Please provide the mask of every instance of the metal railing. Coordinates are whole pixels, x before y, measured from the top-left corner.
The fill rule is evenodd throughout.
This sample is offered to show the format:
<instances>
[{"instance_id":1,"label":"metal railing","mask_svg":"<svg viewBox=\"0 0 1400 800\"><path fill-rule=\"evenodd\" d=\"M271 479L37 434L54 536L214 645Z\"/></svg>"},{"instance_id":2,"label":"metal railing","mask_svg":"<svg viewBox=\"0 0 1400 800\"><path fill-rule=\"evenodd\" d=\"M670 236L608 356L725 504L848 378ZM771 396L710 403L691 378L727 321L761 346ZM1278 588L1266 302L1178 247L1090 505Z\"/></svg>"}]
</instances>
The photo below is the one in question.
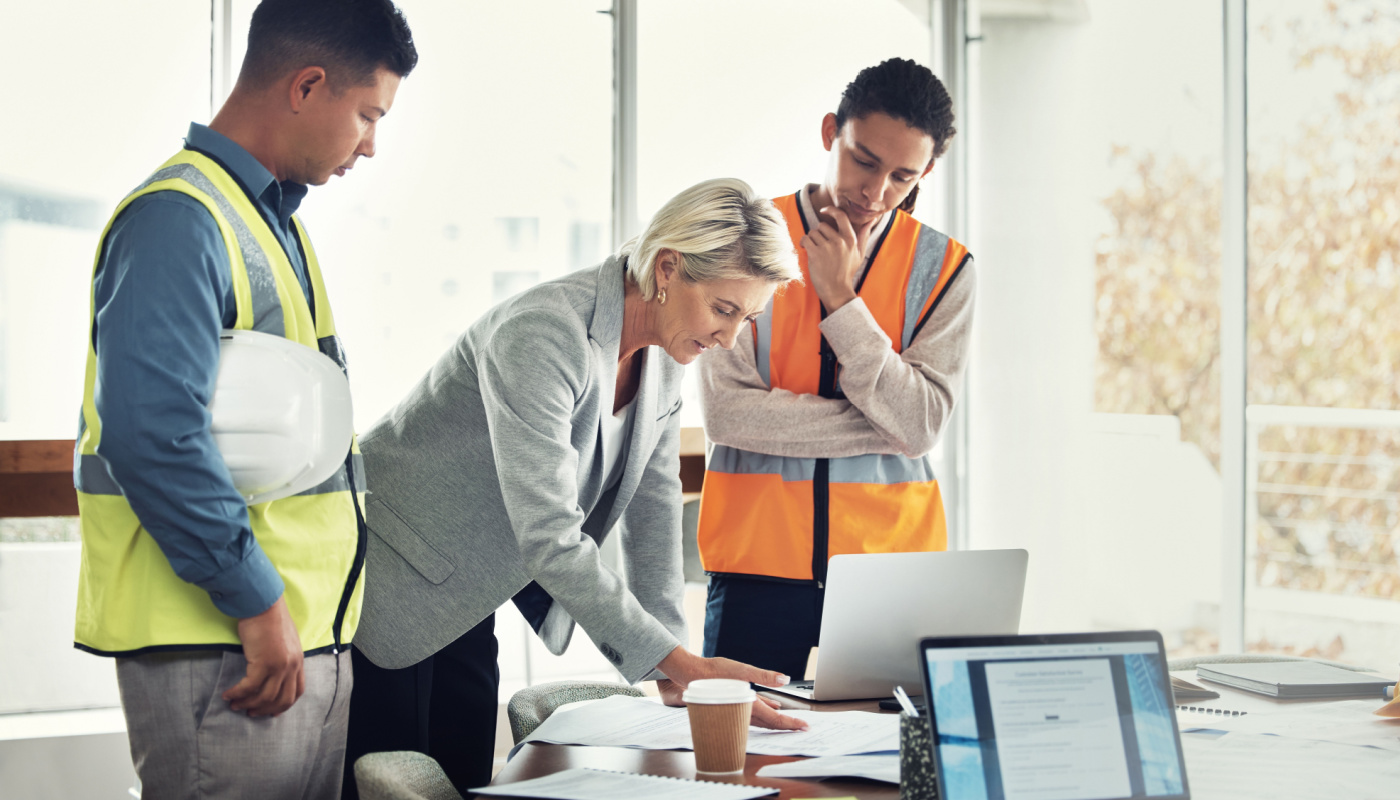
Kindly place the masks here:
<instances>
[{"instance_id":1,"label":"metal railing","mask_svg":"<svg viewBox=\"0 0 1400 800\"><path fill-rule=\"evenodd\" d=\"M1400 599L1400 567L1395 554L1400 545L1400 411L1365 409L1252 405L1246 411L1246 586L1293 589L1345 596Z\"/></svg>"}]
</instances>

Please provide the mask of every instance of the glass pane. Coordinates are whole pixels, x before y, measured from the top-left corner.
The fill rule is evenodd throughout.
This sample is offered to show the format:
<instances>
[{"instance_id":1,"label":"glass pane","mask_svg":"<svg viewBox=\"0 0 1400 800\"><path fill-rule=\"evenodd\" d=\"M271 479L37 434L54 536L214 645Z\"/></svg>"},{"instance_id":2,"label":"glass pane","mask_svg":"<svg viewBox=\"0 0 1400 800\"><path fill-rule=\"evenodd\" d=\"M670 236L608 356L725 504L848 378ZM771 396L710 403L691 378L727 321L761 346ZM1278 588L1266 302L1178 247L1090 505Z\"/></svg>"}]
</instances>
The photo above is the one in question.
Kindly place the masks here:
<instances>
[{"instance_id":1,"label":"glass pane","mask_svg":"<svg viewBox=\"0 0 1400 800\"><path fill-rule=\"evenodd\" d=\"M5 97L16 116L0 133L0 263L0 439L70 439L76 435L90 313L90 282L100 231L118 202L180 147L189 122L208 118L210 5L182 0L154 0L137 5L118 3L9 3L0 12L0 72L29 78L9 81ZM0 713L119 706L112 663L72 649L80 553L74 518L0 519Z\"/></svg>"},{"instance_id":2,"label":"glass pane","mask_svg":"<svg viewBox=\"0 0 1400 800\"><path fill-rule=\"evenodd\" d=\"M495 303L537 283L601 261L610 252L612 119L612 21L593 4L559 0L525 3L454 2L407 0L399 3L411 27L420 56L418 67L400 86L392 111L378 127L376 157L346 177L312 189L301 212L315 243L348 355L357 429L364 431L394 405L473 321ZM254 1L235 3L235 69L241 60Z\"/></svg>"},{"instance_id":3,"label":"glass pane","mask_svg":"<svg viewBox=\"0 0 1400 800\"><path fill-rule=\"evenodd\" d=\"M1392 667L1400 645L1400 564L1400 386L1395 379L1400 356L1400 270L1400 237L1394 224L1400 201L1400 164L1394 156L1395 117L1400 111L1400 81L1394 68L1400 54L1400 3L1281 0L1250 5L1248 54L1249 208L1249 319L1246 598L1246 641L1248 649L1316 656L1378 667Z\"/></svg>"},{"instance_id":4,"label":"glass pane","mask_svg":"<svg viewBox=\"0 0 1400 800\"><path fill-rule=\"evenodd\" d=\"M639 5L638 204L642 223L674 194L704 179L737 176L768 197L791 194L807 183L820 182L826 171L827 155L821 144L820 125L825 114L835 110L842 91L861 69L898 56L928 65L931 51L929 28L902 3L894 0L853 3L849 0L815 0L800 4L727 0L699 3L642 0ZM698 394L688 381L682 413L682 426L702 426ZM933 224L938 192L928 189L919 202L917 217Z\"/></svg>"},{"instance_id":5,"label":"glass pane","mask_svg":"<svg viewBox=\"0 0 1400 800\"><path fill-rule=\"evenodd\" d=\"M181 146L189 121L206 119L209 111L209 6L184 0L153 0L136 11L121 3L7 3L0 17L0 69L9 75L42 75L42 79L13 80L6 89L6 104L20 116L0 132L0 254L0 439L57 439L74 437L81 398L92 267L99 233L116 203Z\"/></svg>"},{"instance_id":6,"label":"glass pane","mask_svg":"<svg viewBox=\"0 0 1400 800\"><path fill-rule=\"evenodd\" d=\"M1077 17L1052 20L1011 9L981 20L983 38L970 57L978 107L972 146L972 253L978 257L979 301L970 398L971 542L977 548L1022 547L1031 552L1023 631L1156 628L1174 656L1217 650L1220 585L1221 483L1219 468L1219 323L1222 40L1220 0L1161 0L1127 3L1089 1Z\"/></svg>"}]
</instances>

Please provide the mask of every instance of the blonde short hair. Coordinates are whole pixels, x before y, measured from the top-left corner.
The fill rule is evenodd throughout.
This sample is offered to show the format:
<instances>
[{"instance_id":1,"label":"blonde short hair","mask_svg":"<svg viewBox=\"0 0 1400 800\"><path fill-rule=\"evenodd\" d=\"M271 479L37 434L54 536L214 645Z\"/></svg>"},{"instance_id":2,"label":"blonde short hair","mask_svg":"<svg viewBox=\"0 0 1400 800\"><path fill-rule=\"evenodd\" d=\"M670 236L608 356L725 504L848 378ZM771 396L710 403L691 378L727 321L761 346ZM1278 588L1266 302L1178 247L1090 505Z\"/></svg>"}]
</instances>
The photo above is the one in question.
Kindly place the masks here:
<instances>
[{"instance_id":1,"label":"blonde short hair","mask_svg":"<svg viewBox=\"0 0 1400 800\"><path fill-rule=\"evenodd\" d=\"M797 257L784 217L768 199L759 197L746 182L733 178L704 181L689 188L672 198L658 211L641 234L624 245L618 253L627 258L628 274L640 289L643 300L650 300L656 293L655 263L660 252L669 248L679 254L680 276L690 282L730 279L759 279L782 285L801 278Z\"/></svg>"}]
</instances>

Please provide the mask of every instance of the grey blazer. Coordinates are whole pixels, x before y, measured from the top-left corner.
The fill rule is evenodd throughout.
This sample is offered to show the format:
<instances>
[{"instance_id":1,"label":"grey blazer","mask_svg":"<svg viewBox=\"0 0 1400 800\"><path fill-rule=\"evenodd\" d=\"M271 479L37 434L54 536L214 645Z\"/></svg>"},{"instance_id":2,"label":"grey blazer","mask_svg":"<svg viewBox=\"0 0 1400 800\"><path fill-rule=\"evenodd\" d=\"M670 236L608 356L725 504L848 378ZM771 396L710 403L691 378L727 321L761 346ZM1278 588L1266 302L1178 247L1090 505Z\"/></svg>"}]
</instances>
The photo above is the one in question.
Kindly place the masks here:
<instances>
[{"instance_id":1,"label":"grey blazer","mask_svg":"<svg viewBox=\"0 0 1400 800\"><path fill-rule=\"evenodd\" d=\"M682 367L657 347L646 348L630 443L619 483L604 492L600 413L611 413L623 316L623 263L612 257L602 265L539 285L498 305L467 330L408 395L361 439L371 494L366 510L369 534L363 614L353 643L375 664L392 669L416 664L462 635L535 580L554 599L538 632L552 653L564 652L576 621L629 682L650 678L657 663L685 638L678 438ZM599 545L614 527L621 529L622 575L600 561Z\"/></svg>"}]
</instances>

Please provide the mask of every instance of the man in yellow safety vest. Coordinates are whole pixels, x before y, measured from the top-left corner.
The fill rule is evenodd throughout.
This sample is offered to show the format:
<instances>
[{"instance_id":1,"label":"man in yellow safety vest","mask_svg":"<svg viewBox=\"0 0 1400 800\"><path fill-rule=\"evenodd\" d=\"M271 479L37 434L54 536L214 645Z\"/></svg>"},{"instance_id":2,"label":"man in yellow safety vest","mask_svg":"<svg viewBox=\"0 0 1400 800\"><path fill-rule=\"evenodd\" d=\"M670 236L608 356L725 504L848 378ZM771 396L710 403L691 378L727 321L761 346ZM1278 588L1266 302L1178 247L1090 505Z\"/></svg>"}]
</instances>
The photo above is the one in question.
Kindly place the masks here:
<instances>
[{"instance_id":1,"label":"man in yellow safety vest","mask_svg":"<svg viewBox=\"0 0 1400 800\"><path fill-rule=\"evenodd\" d=\"M83 544L75 639L78 649L114 658L133 760L146 797L337 798L340 793L352 675L348 648L359 619L365 542L357 495L366 480L355 447L331 478L294 496L246 506L212 438L208 408L218 372L221 330L249 330L282 337L345 363L315 252L295 212L307 191L374 155L376 122L389 111L400 82L418 59L406 21L390 0L264 0L253 13L246 57L231 95L209 125L191 124L184 147L119 204L102 235L95 260L87 369L74 472Z\"/></svg>"}]
</instances>

